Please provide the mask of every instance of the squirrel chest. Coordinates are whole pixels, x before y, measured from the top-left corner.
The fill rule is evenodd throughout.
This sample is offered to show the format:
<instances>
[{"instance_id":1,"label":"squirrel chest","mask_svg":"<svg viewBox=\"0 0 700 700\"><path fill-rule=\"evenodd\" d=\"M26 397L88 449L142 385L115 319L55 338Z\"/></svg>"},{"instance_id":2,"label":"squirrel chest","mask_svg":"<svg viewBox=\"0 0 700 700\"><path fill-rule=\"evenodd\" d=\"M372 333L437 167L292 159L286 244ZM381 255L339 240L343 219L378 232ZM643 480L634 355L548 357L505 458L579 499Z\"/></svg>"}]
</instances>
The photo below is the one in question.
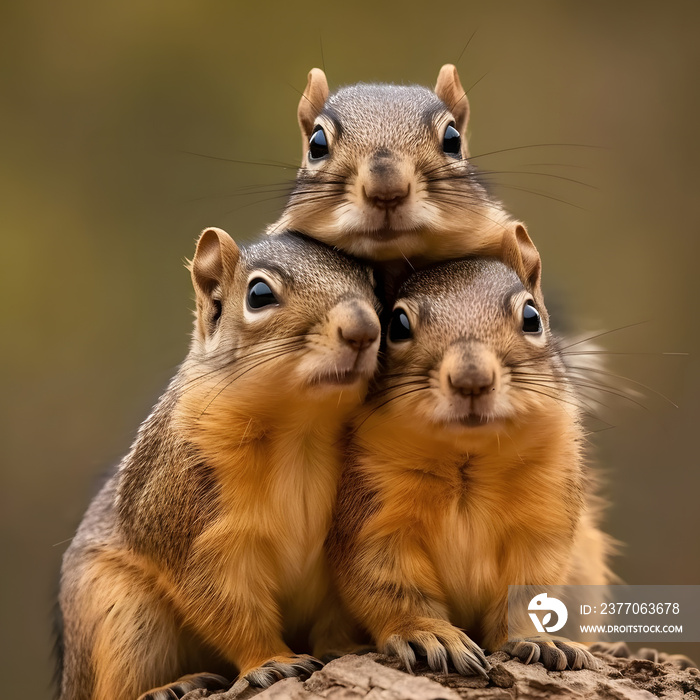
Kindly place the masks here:
<instances>
[{"instance_id":1,"label":"squirrel chest","mask_svg":"<svg viewBox=\"0 0 700 700\"><path fill-rule=\"evenodd\" d=\"M324 585L326 580L323 544L329 526L339 471L338 459L332 449L337 433L318 425L300 425L293 420L287 425L268 427L250 423L245 444L216 456L216 474L221 487L219 515L203 537L227 537L233 567L237 566L239 548L268 553L275 559L280 590L278 602L284 609L289 603L289 612L304 617L312 601L319 601L319 583Z\"/></svg>"},{"instance_id":2,"label":"squirrel chest","mask_svg":"<svg viewBox=\"0 0 700 700\"><path fill-rule=\"evenodd\" d=\"M577 495L582 488L580 472L566 471L556 474L557 463L575 461L575 455L556 443L527 446L527 437L517 445L517 431L512 427L500 435L491 437L469 450L463 446L447 457L444 445L418 446L406 435L402 446L414 456L396 463L397 444L392 456L378 453L370 444L371 468L360 470L377 503L374 521L366 523L372 532L390 532L399 523L408 548L420 548L430 561L454 623L469 629L489 606L502 597L509 584L544 580L566 567L573 533L566 525L576 518L582 504Z\"/></svg>"}]
</instances>

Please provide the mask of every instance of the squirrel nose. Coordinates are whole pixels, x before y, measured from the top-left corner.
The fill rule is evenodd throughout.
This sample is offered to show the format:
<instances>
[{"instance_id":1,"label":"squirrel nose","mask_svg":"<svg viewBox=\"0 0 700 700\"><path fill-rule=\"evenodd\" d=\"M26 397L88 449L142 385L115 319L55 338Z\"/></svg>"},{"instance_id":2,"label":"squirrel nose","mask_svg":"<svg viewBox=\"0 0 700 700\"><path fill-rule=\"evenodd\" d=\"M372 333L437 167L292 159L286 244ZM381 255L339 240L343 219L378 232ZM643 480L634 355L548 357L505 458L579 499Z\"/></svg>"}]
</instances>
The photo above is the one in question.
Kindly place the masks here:
<instances>
[{"instance_id":1,"label":"squirrel nose","mask_svg":"<svg viewBox=\"0 0 700 700\"><path fill-rule=\"evenodd\" d=\"M481 368L472 365L460 371L454 370L448 374L447 380L449 388L453 393L458 394L466 398L471 397L478 397L488 393L495 389L496 377L494 370Z\"/></svg>"},{"instance_id":2,"label":"squirrel nose","mask_svg":"<svg viewBox=\"0 0 700 700\"><path fill-rule=\"evenodd\" d=\"M379 335L380 331L380 326L376 313L367 310L358 305L353 304L347 309L348 313L343 314L338 325L338 336L343 343L349 346L354 350L359 352L369 347L375 342Z\"/></svg>"},{"instance_id":3,"label":"squirrel nose","mask_svg":"<svg viewBox=\"0 0 700 700\"><path fill-rule=\"evenodd\" d=\"M371 204L377 208L386 209L393 209L397 207L408 197L410 190L410 185L402 183L393 184L380 181L374 181L365 185L365 195Z\"/></svg>"},{"instance_id":4,"label":"squirrel nose","mask_svg":"<svg viewBox=\"0 0 700 700\"><path fill-rule=\"evenodd\" d=\"M389 152L381 152L373 156L368 165L367 175L363 187L365 196L372 205L384 209L393 209L400 205L408 196L410 192L410 181L402 175L401 168L394 163Z\"/></svg>"}]
</instances>

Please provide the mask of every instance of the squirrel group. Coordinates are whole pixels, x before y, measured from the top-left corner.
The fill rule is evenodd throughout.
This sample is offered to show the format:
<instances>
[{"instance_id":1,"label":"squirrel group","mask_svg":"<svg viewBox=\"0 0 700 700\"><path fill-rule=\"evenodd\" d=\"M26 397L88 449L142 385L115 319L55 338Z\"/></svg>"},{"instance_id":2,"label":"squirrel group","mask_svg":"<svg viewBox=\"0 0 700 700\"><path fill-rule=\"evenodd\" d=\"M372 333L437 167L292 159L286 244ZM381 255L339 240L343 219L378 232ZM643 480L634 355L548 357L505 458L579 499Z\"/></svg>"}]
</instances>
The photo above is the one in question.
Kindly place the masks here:
<instances>
[{"instance_id":1,"label":"squirrel group","mask_svg":"<svg viewBox=\"0 0 700 700\"><path fill-rule=\"evenodd\" d=\"M196 298L196 318L189 354L138 433L131 449L91 504L63 560L59 601L62 626L60 700L155 700L178 697L195 688L228 688L233 681L264 687L283 677L307 677L329 657L358 649L366 634L381 652L397 655L410 670L419 654L433 670L486 675L489 666L483 651L505 650L527 662L541 661L550 669L593 667L596 661L581 643L532 637L524 628L513 639L507 624L507 586L609 583L608 539L597 527L575 393L543 303L540 256L525 229L480 184L465 140L470 108L454 65L445 65L434 88L359 83L330 94L324 72L313 68L298 109L304 155L294 189L280 218L258 242L241 248L220 228L203 231L189 267Z\"/></svg>"}]
</instances>

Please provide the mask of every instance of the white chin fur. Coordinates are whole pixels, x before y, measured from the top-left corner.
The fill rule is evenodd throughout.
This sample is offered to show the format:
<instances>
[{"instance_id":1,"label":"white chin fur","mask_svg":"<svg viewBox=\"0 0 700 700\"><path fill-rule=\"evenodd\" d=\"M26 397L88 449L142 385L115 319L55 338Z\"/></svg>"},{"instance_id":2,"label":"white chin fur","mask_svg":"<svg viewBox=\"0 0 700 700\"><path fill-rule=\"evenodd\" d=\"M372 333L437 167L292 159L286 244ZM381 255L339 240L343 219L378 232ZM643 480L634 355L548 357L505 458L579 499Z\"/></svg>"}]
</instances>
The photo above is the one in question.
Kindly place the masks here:
<instances>
[{"instance_id":1,"label":"white chin fur","mask_svg":"<svg viewBox=\"0 0 700 700\"><path fill-rule=\"evenodd\" d=\"M325 387L338 390L364 385L374 373L376 366L376 358L373 353L367 353L358 358L354 352L343 351L336 353L324 353L320 356L314 352L306 356L297 369L295 377L300 387Z\"/></svg>"}]
</instances>

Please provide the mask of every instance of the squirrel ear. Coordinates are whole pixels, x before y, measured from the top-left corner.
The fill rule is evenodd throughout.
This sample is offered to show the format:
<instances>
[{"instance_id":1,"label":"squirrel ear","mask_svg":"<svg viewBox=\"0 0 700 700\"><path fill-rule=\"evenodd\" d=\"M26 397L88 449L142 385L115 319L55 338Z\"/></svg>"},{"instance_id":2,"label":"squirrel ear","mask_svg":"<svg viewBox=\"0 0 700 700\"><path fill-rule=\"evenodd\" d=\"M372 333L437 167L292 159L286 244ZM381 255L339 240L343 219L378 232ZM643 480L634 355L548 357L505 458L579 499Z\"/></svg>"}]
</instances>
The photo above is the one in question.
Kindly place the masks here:
<instances>
[{"instance_id":1,"label":"squirrel ear","mask_svg":"<svg viewBox=\"0 0 700 700\"><path fill-rule=\"evenodd\" d=\"M465 157L468 156L466 134L469 117L469 103L466 93L461 84L456 67L451 64L444 64L440 70L435 88L435 92L453 114L457 129L462 137L463 150Z\"/></svg>"},{"instance_id":2,"label":"squirrel ear","mask_svg":"<svg viewBox=\"0 0 700 700\"><path fill-rule=\"evenodd\" d=\"M198 297L210 297L214 289L229 280L237 264L240 254L239 248L227 232L213 227L204 230L199 238L194 257L189 267L194 287Z\"/></svg>"},{"instance_id":3,"label":"squirrel ear","mask_svg":"<svg viewBox=\"0 0 700 700\"><path fill-rule=\"evenodd\" d=\"M325 73L321 69L313 68L308 75L307 85L299 104L297 115L302 137L302 163L304 162L308 148L309 141L316 117L319 115L329 95L329 89Z\"/></svg>"},{"instance_id":4,"label":"squirrel ear","mask_svg":"<svg viewBox=\"0 0 700 700\"><path fill-rule=\"evenodd\" d=\"M541 261L540 256L525 227L522 223L516 222L514 226L509 227L504 234L502 239L501 256L502 260L516 272L525 286L533 295L541 313L546 315L541 287Z\"/></svg>"}]
</instances>

